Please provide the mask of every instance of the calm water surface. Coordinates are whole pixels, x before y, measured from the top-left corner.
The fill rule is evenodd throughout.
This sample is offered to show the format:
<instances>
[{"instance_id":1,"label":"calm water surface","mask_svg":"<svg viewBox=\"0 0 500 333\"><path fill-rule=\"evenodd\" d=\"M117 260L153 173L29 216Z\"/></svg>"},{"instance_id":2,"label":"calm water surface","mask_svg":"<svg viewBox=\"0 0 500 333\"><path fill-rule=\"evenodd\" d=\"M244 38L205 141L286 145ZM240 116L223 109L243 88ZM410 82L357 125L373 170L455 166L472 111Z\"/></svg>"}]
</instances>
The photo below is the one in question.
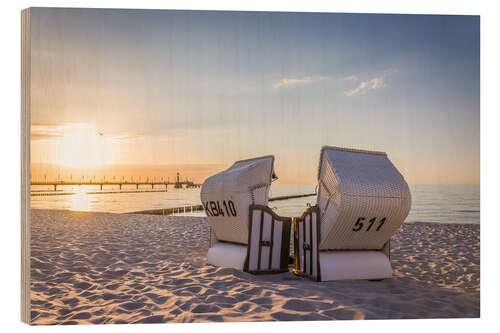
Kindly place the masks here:
<instances>
[{"instance_id":1,"label":"calm water surface","mask_svg":"<svg viewBox=\"0 0 500 333\"><path fill-rule=\"evenodd\" d=\"M121 213L145 210L195 205L200 204L200 188L188 189L179 189L169 188L166 192L160 188L155 188L156 192L130 193L119 193L118 187L105 187L102 192L117 192L115 193L100 193L99 186L68 186L62 187L57 191L62 195L39 195L53 192L41 186L32 186L31 204L32 208ZM480 223L480 185L411 185L412 201L412 208L406 222L466 223ZM274 208L279 215L290 216L300 216L308 204L315 204L316 196L271 202L269 206ZM290 185L274 184L271 188L271 197L296 194L314 193L315 185ZM122 191L135 190L135 186L123 186ZM189 215L204 215L203 212L189 213ZM138 188L142 190L152 190L147 186ZM90 194L86 192L97 192L97 194ZM66 193L76 193L69 195L63 195Z\"/></svg>"}]
</instances>

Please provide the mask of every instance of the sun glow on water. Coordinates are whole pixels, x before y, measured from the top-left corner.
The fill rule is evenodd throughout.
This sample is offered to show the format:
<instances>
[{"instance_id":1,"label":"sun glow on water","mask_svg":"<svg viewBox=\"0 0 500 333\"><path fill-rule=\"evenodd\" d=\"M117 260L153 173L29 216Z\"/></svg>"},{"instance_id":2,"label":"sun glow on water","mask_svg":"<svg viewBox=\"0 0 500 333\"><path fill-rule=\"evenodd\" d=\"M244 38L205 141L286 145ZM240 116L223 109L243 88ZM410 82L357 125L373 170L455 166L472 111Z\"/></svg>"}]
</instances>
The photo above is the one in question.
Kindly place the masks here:
<instances>
[{"instance_id":1,"label":"sun glow on water","mask_svg":"<svg viewBox=\"0 0 500 333\"><path fill-rule=\"evenodd\" d=\"M85 187L81 186L77 186L75 189L75 195L69 196L71 197L70 206L69 210L76 211L90 211L90 203L91 199L87 193L87 191Z\"/></svg>"}]
</instances>

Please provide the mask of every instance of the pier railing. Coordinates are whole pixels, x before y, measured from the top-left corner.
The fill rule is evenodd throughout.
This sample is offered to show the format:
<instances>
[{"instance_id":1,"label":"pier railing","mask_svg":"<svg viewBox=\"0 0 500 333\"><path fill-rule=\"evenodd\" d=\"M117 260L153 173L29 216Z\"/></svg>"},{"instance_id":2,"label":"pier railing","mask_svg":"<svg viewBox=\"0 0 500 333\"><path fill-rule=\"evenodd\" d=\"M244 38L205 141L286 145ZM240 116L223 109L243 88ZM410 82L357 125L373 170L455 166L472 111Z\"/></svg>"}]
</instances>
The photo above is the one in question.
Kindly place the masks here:
<instances>
[{"instance_id":1,"label":"pier railing","mask_svg":"<svg viewBox=\"0 0 500 333\"><path fill-rule=\"evenodd\" d=\"M190 181L168 182L170 181L148 181L150 180L142 181L95 181L89 180L91 181L32 181L30 186L48 186L53 187L53 191L57 191L57 186L99 186L102 191L103 186L119 186L120 191L124 185L129 185L127 186L133 185L137 189L141 186L149 186L153 189L155 185L158 186L164 186L166 190L170 186L174 186L175 188L188 187L200 187L202 184L197 184Z\"/></svg>"}]
</instances>

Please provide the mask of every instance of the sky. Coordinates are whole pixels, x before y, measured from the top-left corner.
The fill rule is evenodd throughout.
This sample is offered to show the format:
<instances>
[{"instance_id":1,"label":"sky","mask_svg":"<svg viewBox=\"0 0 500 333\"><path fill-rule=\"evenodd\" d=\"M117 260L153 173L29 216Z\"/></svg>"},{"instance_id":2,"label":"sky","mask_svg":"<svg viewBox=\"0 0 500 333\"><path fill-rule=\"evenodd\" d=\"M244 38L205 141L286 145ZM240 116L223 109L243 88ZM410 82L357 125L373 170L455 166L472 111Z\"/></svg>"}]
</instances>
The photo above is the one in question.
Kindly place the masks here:
<instances>
[{"instance_id":1,"label":"sky","mask_svg":"<svg viewBox=\"0 0 500 333\"><path fill-rule=\"evenodd\" d=\"M176 169L187 171L184 175L198 181L229 166L236 160L271 154L275 155L275 169L282 183L315 184L321 146L328 145L384 151L410 184L479 183L480 55L479 16L465 16L243 12L34 8L31 13L31 147L32 179L98 174L107 177L137 175L150 176L173 175Z\"/></svg>"}]
</instances>

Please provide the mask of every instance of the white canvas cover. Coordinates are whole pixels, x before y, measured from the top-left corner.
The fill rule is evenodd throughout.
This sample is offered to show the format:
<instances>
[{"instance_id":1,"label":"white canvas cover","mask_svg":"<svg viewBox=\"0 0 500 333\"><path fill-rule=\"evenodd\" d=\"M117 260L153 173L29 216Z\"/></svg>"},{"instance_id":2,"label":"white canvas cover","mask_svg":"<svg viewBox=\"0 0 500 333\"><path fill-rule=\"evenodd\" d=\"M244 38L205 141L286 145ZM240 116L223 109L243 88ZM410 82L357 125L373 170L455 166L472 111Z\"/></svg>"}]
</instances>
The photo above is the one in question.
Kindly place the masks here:
<instances>
[{"instance_id":1,"label":"white canvas cover","mask_svg":"<svg viewBox=\"0 0 500 333\"><path fill-rule=\"evenodd\" d=\"M343 250L352 249L379 250L401 226L410 211L411 203L411 196L409 188L403 177L391 162L385 153L350 149L326 146L322 148L318 176L319 185L317 203L320 210L320 250L335 249Z\"/></svg>"},{"instance_id":2,"label":"white canvas cover","mask_svg":"<svg viewBox=\"0 0 500 333\"><path fill-rule=\"evenodd\" d=\"M352 279L384 279L392 277L392 268L388 257L381 251L321 251L319 254L320 258L321 280L326 281Z\"/></svg>"},{"instance_id":3,"label":"white canvas cover","mask_svg":"<svg viewBox=\"0 0 500 333\"><path fill-rule=\"evenodd\" d=\"M247 247L245 246L230 243L216 242L210 249L207 254L207 264L215 265L216 266L234 268L239 270L243 270L245 262L247 255Z\"/></svg>"},{"instance_id":4,"label":"white canvas cover","mask_svg":"<svg viewBox=\"0 0 500 333\"><path fill-rule=\"evenodd\" d=\"M269 188L271 184L274 164L274 156L264 156L256 158L245 160L235 162L230 168L206 179L202 186L200 196L206 212L208 220L215 235L218 240L246 245L248 241L249 207L252 204L267 205L269 197Z\"/></svg>"}]
</instances>

